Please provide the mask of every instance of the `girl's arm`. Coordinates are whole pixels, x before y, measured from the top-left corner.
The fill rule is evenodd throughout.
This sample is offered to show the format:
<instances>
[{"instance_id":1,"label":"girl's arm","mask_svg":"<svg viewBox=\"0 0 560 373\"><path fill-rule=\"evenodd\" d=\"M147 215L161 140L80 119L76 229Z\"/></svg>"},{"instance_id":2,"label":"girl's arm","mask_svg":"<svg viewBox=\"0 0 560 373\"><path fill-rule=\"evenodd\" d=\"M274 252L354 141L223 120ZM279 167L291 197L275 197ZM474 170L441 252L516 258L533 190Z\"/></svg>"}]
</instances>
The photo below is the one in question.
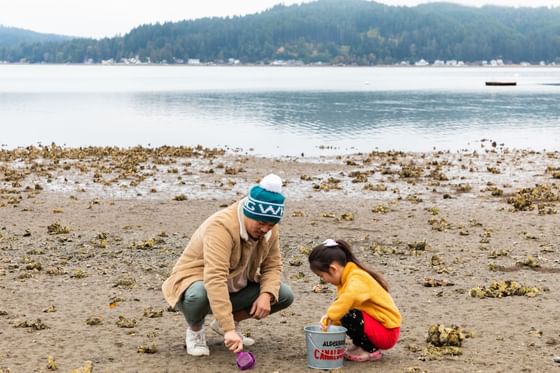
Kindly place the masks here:
<instances>
[{"instance_id":1,"label":"girl's arm","mask_svg":"<svg viewBox=\"0 0 560 373\"><path fill-rule=\"evenodd\" d=\"M369 291L367 285L354 276L350 276L348 280L348 284L344 287L343 291L340 291L336 299L327 310L327 317L334 322L338 322L348 312L368 299L368 295Z\"/></svg>"}]
</instances>

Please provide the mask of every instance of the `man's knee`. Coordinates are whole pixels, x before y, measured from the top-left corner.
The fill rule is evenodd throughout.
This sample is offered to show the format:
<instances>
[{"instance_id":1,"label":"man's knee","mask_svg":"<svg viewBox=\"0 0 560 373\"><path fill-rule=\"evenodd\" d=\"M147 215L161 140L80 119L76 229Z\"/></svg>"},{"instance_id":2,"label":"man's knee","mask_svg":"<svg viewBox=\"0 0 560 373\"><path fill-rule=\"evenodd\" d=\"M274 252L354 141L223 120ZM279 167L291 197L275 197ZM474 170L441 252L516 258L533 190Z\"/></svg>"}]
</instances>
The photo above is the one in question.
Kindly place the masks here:
<instances>
[{"instance_id":1,"label":"man's knee","mask_svg":"<svg viewBox=\"0 0 560 373\"><path fill-rule=\"evenodd\" d=\"M286 308L292 304L294 300L294 296L293 292L289 286L283 283L282 283L279 290L279 295L277 304L278 304L279 309L283 309Z\"/></svg>"},{"instance_id":2,"label":"man's knee","mask_svg":"<svg viewBox=\"0 0 560 373\"><path fill-rule=\"evenodd\" d=\"M185 306L194 307L205 304L208 300L205 294L198 292L194 292L192 293L185 293L183 304Z\"/></svg>"}]
</instances>

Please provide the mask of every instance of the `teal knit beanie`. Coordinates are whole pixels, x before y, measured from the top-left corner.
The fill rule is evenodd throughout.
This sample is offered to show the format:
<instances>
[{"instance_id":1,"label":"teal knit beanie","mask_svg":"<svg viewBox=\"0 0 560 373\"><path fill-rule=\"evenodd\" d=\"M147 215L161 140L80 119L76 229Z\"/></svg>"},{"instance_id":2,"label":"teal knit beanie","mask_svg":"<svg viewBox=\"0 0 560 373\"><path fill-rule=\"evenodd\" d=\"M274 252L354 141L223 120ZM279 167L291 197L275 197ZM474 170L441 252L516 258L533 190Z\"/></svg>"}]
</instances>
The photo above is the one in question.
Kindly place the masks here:
<instances>
[{"instance_id":1,"label":"teal knit beanie","mask_svg":"<svg viewBox=\"0 0 560 373\"><path fill-rule=\"evenodd\" d=\"M271 223L278 223L283 216L284 208L284 203L285 197L281 194L282 188L282 181L280 177L274 174L269 174L262 179L259 184L254 186L251 188L243 206L243 212L245 216L254 220Z\"/></svg>"}]
</instances>

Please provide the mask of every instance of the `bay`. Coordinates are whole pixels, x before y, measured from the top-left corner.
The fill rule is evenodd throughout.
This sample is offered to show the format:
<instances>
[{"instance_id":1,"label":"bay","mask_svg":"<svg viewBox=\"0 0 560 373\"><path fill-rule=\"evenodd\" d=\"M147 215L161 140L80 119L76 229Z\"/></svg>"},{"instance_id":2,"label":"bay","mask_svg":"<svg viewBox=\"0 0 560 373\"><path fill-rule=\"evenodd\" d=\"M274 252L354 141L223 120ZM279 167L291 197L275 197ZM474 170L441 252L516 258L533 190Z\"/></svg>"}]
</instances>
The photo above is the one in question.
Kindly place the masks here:
<instances>
[{"instance_id":1,"label":"bay","mask_svg":"<svg viewBox=\"0 0 560 373\"><path fill-rule=\"evenodd\" d=\"M0 65L0 117L2 146L10 148L40 143L73 146L149 146L172 145L223 147L266 156L287 155L319 155L394 149L408 151L480 149L482 139L489 139L510 148L560 150L560 67L338 67L200 66ZM517 81L516 87L485 87L484 81Z\"/></svg>"}]
</instances>

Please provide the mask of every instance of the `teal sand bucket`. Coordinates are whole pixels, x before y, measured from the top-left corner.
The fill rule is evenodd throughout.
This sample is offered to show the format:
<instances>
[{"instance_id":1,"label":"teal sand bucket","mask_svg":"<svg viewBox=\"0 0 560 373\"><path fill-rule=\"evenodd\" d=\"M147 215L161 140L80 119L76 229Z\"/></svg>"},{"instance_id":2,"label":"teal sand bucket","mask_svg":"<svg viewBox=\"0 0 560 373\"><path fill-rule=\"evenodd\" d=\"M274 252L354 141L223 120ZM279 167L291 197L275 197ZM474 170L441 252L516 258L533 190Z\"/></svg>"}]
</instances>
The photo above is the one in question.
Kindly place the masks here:
<instances>
[{"instance_id":1,"label":"teal sand bucket","mask_svg":"<svg viewBox=\"0 0 560 373\"><path fill-rule=\"evenodd\" d=\"M308 367L318 369L337 369L343 366L345 347L345 338L347 329L341 326L330 325L326 331L323 331L319 325L311 325L303 327L306 339L307 351Z\"/></svg>"}]
</instances>

